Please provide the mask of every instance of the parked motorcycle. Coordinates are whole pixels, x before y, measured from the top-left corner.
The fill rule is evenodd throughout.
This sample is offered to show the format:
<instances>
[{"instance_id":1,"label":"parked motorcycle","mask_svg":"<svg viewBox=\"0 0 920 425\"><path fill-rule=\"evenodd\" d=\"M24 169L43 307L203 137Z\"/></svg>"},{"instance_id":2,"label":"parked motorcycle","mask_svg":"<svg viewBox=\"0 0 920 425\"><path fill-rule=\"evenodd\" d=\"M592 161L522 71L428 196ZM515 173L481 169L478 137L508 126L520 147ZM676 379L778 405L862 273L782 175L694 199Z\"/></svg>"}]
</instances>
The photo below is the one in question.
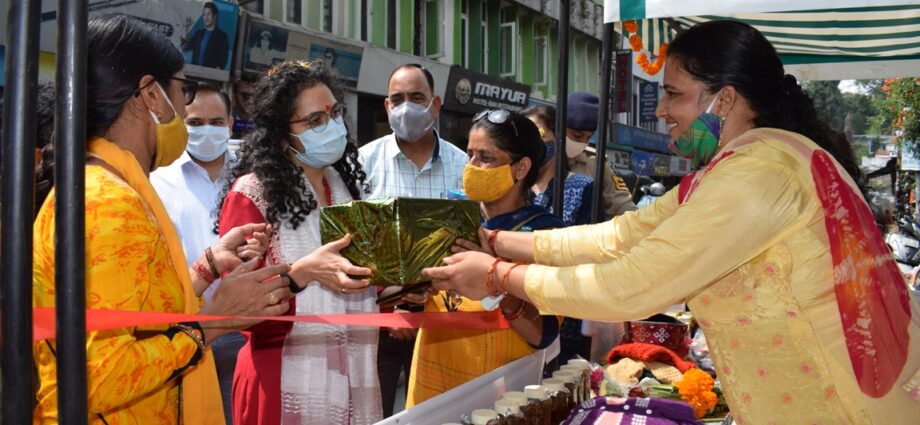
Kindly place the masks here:
<instances>
[{"instance_id":1,"label":"parked motorcycle","mask_svg":"<svg viewBox=\"0 0 920 425\"><path fill-rule=\"evenodd\" d=\"M666 192L666 188L663 184L658 182L654 182L649 185L642 186L640 189L643 195L640 199L636 206L641 208L654 202L656 198L662 196Z\"/></svg>"},{"instance_id":2,"label":"parked motorcycle","mask_svg":"<svg viewBox=\"0 0 920 425\"><path fill-rule=\"evenodd\" d=\"M920 265L920 224L915 220L906 214L902 214L898 221L898 226L897 230L887 234L885 238L886 243L891 250L896 260L896 261L913 266Z\"/></svg>"}]
</instances>

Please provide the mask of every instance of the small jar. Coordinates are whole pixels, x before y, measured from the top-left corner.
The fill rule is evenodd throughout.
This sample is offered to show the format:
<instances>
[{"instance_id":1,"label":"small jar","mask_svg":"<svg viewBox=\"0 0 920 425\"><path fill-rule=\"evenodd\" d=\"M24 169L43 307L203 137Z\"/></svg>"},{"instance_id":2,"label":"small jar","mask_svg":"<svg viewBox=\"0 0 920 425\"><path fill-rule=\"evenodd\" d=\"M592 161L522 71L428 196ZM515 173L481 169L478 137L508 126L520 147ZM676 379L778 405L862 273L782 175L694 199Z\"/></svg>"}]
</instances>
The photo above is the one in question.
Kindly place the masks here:
<instances>
[{"instance_id":1,"label":"small jar","mask_svg":"<svg viewBox=\"0 0 920 425\"><path fill-rule=\"evenodd\" d=\"M552 403L552 411L551 415L553 424L557 424L563 421L568 417L571 410L571 394L565 386L565 382L557 378L549 378L542 381L542 385L548 389Z\"/></svg>"},{"instance_id":2,"label":"small jar","mask_svg":"<svg viewBox=\"0 0 920 425\"><path fill-rule=\"evenodd\" d=\"M579 375L575 372L570 370L560 370L553 373L553 378L561 379L571 395L570 399L571 403L571 409L581 401L576 401L576 396L577 384Z\"/></svg>"},{"instance_id":3,"label":"small jar","mask_svg":"<svg viewBox=\"0 0 920 425\"><path fill-rule=\"evenodd\" d=\"M495 402L494 409L499 415L501 425L525 425L524 418L520 408L520 404L518 402L508 399L503 398Z\"/></svg>"},{"instance_id":4,"label":"small jar","mask_svg":"<svg viewBox=\"0 0 920 425\"><path fill-rule=\"evenodd\" d=\"M568 361L567 366L571 366L580 368L579 371L582 375L582 381L580 399L585 400L591 398L590 376L591 372L590 362L584 359L576 358Z\"/></svg>"},{"instance_id":5,"label":"small jar","mask_svg":"<svg viewBox=\"0 0 920 425\"><path fill-rule=\"evenodd\" d=\"M499 420L497 412L491 409L476 409L471 413L472 425L499 425Z\"/></svg>"},{"instance_id":6,"label":"small jar","mask_svg":"<svg viewBox=\"0 0 920 425\"><path fill-rule=\"evenodd\" d=\"M549 391L546 387L539 385L530 385L525 387L525 391L524 392L528 399L528 406L534 405L539 407L539 420L537 423L540 425L552 425L552 401L549 395Z\"/></svg>"},{"instance_id":7,"label":"small jar","mask_svg":"<svg viewBox=\"0 0 920 425\"><path fill-rule=\"evenodd\" d=\"M572 365L563 365L557 373L567 372L575 376L573 396L574 402L578 404L585 400L584 393L584 387L588 385L585 381L583 371L580 366Z\"/></svg>"}]
</instances>

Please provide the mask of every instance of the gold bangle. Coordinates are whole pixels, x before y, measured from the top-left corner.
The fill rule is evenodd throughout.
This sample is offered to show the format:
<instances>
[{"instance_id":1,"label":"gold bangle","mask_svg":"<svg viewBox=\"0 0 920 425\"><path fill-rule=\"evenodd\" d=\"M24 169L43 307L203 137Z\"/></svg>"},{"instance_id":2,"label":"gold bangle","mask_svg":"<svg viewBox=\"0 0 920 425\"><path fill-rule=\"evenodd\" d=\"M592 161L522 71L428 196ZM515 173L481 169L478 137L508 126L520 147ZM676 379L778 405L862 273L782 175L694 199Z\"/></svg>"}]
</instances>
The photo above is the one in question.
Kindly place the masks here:
<instances>
[{"instance_id":1,"label":"gold bangle","mask_svg":"<svg viewBox=\"0 0 920 425\"><path fill-rule=\"evenodd\" d=\"M199 336L195 330L195 329L190 326L183 324L177 324L173 326L173 327L192 338L198 347L199 351L204 352L205 346L203 336Z\"/></svg>"}]
</instances>

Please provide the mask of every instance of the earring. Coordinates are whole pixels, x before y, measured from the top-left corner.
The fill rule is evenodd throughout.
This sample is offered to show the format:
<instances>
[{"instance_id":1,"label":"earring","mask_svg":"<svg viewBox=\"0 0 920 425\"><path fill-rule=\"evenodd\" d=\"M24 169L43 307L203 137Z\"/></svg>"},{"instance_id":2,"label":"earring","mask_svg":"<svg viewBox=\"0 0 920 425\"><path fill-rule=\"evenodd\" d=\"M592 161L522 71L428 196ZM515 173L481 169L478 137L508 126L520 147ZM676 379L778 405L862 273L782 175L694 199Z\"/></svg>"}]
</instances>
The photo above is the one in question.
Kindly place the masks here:
<instances>
[{"instance_id":1,"label":"earring","mask_svg":"<svg viewBox=\"0 0 920 425\"><path fill-rule=\"evenodd\" d=\"M722 136L725 119L725 117L717 115L719 124L719 132L718 136L717 149L721 147L722 145Z\"/></svg>"}]
</instances>

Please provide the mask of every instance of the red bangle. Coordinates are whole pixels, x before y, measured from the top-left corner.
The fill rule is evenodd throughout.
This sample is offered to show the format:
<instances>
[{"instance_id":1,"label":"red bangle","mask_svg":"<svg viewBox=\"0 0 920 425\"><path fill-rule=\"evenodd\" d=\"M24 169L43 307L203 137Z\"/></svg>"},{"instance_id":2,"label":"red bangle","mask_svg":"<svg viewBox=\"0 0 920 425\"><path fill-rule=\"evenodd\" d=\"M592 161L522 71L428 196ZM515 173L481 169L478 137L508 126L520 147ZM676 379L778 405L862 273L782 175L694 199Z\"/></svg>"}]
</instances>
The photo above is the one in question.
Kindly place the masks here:
<instances>
[{"instance_id":1,"label":"red bangle","mask_svg":"<svg viewBox=\"0 0 920 425\"><path fill-rule=\"evenodd\" d=\"M498 263L503 260L500 258L496 258L487 271L486 286L489 295L494 297L502 294L502 291L496 291L493 284L493 276Z\"/></svg>"},{"instance_id":2,"label":"red bangle","mask_svg":"<svg viewBox=\"0 0 920 425\"><path fill-rule=\"evenodd\" d=\"M509 315L505 315L503 311L502 313L505 319L509 322L516 320L523 316L527 303L521 299L521 304L517 311Z\"/></svg>"},{"instance_id":3,"label":"red bangle","mask_svg":"<svg viewBox=\"0 0 920 425\"><path fill-rule=\"evenodd\" d=\"M495 246L496 237L501 230L495 230L490 233L490 234L487 242L490 250L491 250L493 255L498 256Z\"/></svg>"},{"instance_id":4,"label":"red bangle","mask_svg":"<svg viewBox=\"0 0 920 425\"><path fill-rule=\"evenodd\" d=\"M522 264L514 264L513 266L509 268L509 269L504 275L500 283L500 289L502 293L507 294L508 292L506 286L506 284L509 278L511 273L515 268L524 265Z\"/></svg>"}]
</instances>

